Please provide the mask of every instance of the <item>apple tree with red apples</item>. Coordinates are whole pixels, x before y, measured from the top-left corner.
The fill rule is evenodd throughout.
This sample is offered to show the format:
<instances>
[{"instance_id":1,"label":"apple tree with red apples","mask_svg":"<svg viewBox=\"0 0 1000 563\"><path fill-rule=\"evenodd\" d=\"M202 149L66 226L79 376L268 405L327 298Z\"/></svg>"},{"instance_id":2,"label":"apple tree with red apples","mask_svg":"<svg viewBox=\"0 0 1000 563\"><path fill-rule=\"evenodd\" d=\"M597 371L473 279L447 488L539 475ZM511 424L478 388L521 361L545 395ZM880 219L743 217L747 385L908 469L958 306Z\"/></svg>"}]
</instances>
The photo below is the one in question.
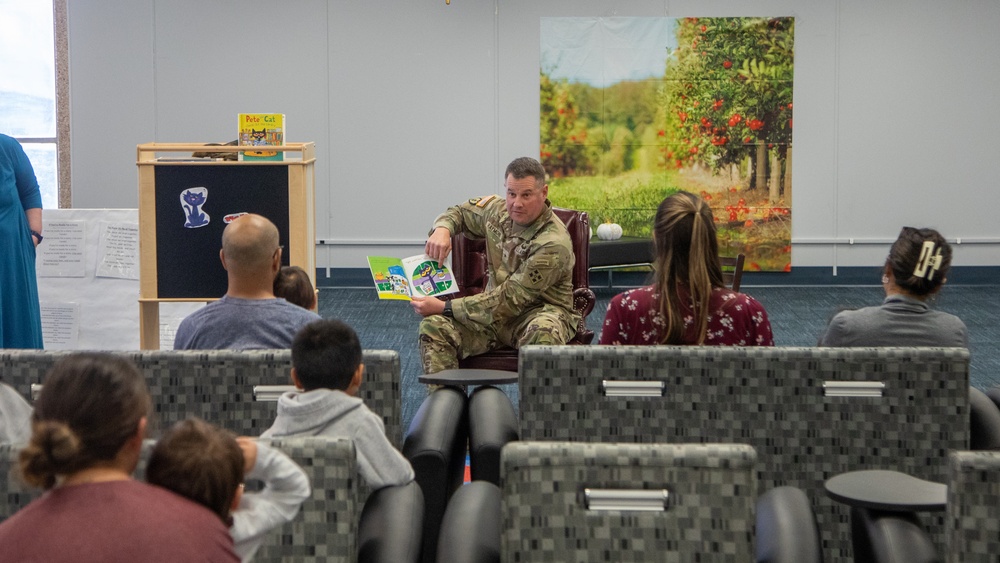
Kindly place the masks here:
<instances>
[{"instance_id":1,"label":"apple tree with red apples","mask_svg":"<svg viewBox=\"0 0 1000 563\"><path fill-rule=\"evenodd\" d=\"M686 18L678 21L676 33L678 47L668 60L665 74L666 84L661 93L658 121L661 125L657 135L662 138L663 163L666 167L681 168L699 162L716 169L749 161L758 169L757 178L768 178L759 168L767 165L766 151L773 151L784 159L785 148L791 141L794 19L787 18Z\"/></svg>"}]
</instances>

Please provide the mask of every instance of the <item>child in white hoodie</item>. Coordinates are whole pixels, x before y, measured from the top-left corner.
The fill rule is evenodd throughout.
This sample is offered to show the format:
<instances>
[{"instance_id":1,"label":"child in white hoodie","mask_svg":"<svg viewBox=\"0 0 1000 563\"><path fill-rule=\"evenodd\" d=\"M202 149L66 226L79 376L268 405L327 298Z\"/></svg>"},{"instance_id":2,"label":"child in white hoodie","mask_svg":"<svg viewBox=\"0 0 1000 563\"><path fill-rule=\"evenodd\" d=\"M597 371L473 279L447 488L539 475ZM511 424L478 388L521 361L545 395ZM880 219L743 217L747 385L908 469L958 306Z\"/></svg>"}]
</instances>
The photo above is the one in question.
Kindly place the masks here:
<instances>
[{"instance_id":1,"label":"child in white hoodie","mask_svg":"<svg viewBox=\"0 0 1000 563\"><path fill-rule=\"evenodd\" d=\"M152 451L146 473L148 483L160 486L209 508L229 526L234 543L234 550L244 563L251 560L270 531L294 519L303 503L311 493L308 478L302 469L283 453L251 438L237 437L228 431L196 418L190 418L172 426L157 443ZM260 492L243 494L243 479L261 480L264 486Z\"/></svg>"},{"instance_id":2,"label":"child in white hoodie","mask_svg":"<svg viewBox=\"0 0 1000 563\"><path fill-rule=\"evenodd\" d=\"M279 398L276 418L272 426L262 434L262 438L277 437L323 436L352 438L355 446L360 474L371 489L375 490L386 486L407 484L415 478L410 462L387 440L382 419L366 407L361 399L355 396L361 384L364 368L360 343L354 329L339 320L321 320L312 322L299 331L293 341L291 380L299 391L285 393Z\"/></svg>"},{"instance_id":3,"label":"child in white hoodie","mask_svg":"<svg viewBox=\"0 0 1000 563\"><path fill-rule=\"evenodd\" d=\"M0 443L26 443L31 438L31 419L33 408L16 390L0 381Z\"/></svg>"}]
</instances>

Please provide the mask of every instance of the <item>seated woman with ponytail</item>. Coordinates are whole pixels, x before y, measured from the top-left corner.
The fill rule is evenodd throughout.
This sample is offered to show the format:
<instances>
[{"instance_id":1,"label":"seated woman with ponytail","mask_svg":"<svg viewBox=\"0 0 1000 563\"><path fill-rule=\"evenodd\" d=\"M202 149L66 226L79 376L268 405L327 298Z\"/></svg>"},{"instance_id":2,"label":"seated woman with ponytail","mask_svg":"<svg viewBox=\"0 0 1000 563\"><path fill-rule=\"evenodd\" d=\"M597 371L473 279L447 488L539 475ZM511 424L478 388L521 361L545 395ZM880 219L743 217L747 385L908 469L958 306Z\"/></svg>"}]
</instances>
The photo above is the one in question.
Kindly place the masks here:
<instances>
[{"instance_id":1,"label":"seated woman with ponytail","mask_svg":"<svg viewBox=\"0 0 1000 563\"><path fill-rule=\"evenodd\" d=\"M711 209L699 196L685 192L679 192L663 200L657 211L653 231L655 255L653 266L654 284L627 291L614 297L609 305L600 338L600 344L627 345L639 344L773 346L773 336L766 312L759 302L747 295L731 291L725 287L719 259L715 225Z\"/></svg>"},{"instance_id":2,"label":"seated woman with ponytail","mask_svg":"<svg viewBox=\"0 0 1000 563\"><path fill-rule=\"evenodd\" d=\"M44 387L33 412L31 439L20 455L20 468L25 482L46 489L45 494L0 524L0 561L85 562L109 562L238 561L226 526L210 510L158 487L133 480L131 475L137 466L152 402L142 377L135 366L124 359L106 354L85 353L71 355L57 363L45 378Z\"/></svg>"},{"instance_id":3,"label":"seated woman with ponytail","mask_svg":"<svg viewBox=\"0 0 1000 563\"><path fill-rule=\"evenodd\" d=\"M819 341L820 346L842 347L859 346L923 346L968 347L967 327L957 316L932 309L928 303L942 288L951 264L952 250L942 235L935 230L904 227L891 249L883 269L882 283L886 296L881 306L843 311L835 315Z\"/></svg>"}]
</instances>

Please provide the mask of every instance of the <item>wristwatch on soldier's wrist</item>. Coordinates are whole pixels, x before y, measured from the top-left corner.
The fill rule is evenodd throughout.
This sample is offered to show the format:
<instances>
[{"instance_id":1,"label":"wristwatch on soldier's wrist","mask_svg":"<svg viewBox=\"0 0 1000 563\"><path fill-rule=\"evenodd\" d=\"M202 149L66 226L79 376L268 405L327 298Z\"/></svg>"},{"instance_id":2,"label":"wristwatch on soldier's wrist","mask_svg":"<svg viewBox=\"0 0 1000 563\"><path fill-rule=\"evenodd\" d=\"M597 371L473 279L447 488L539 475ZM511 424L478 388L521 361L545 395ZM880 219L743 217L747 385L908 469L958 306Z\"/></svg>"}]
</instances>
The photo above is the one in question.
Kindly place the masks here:
<instances>
[{"instance_id":1,"label":"wristwatch on soldier's wrist","mask_svg":"<svg viewBox=\"0 0 1000 563\"><path fill-rule=\"evenodd\" d=\"M37 243L41 243L43 239L43 237L40 232L34 230L30 230L30 234L37 239Z\"/></svg>"},{"instance_id":2,"label":"wristwatch on soldier's wrist","mask_svg":"<svg viewBox=\"0 0 1000 563\"><path fill-rule=\"evenodd\" d=\"M444 308L442 312L442 315L448 318L454 318L452 307L452 303L450 300L445 302Z\"/></svg>"}]
</instances>

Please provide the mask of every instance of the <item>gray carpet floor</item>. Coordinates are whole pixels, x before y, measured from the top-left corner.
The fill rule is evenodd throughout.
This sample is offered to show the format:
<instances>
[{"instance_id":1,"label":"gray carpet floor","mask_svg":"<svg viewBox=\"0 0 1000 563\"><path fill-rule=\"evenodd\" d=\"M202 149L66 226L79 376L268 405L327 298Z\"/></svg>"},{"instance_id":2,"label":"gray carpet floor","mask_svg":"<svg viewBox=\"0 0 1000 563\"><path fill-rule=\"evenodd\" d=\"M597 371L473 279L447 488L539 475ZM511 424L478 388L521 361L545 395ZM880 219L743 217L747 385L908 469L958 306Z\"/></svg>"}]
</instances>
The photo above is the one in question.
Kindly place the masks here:
<instances>
[{"instance_id":1,"label":"gray carpet floor","mask_svg":"<svg viewBox=\"0 0 1000 563\"><path fill-rule=\"evenodd\" d=\"M413 312L408 302L379 301L372 288L324 288L319 292L319 313L325 318L339 318L354 327L365 349L396 349L401 355L403 429L407 427L426 395L426 388L416 380L421 373L416 336L420 317ZM758 299L767 310L777 346L814 346L829 319L838 310L880 304L884 296L880 286L800 286L790 287L768 286L744 286L743 291ZM1000 324L996 319L996 303L999 286L953 286L945 288L932 306L961 317L970 330L971 384L982 389L1000 385ZM588 327L599 334L609 299L625 288L594 288L599 301L587 321ZM503 389L517 406L517 385L504 385Z\"/></svg>"}]
</instances>

